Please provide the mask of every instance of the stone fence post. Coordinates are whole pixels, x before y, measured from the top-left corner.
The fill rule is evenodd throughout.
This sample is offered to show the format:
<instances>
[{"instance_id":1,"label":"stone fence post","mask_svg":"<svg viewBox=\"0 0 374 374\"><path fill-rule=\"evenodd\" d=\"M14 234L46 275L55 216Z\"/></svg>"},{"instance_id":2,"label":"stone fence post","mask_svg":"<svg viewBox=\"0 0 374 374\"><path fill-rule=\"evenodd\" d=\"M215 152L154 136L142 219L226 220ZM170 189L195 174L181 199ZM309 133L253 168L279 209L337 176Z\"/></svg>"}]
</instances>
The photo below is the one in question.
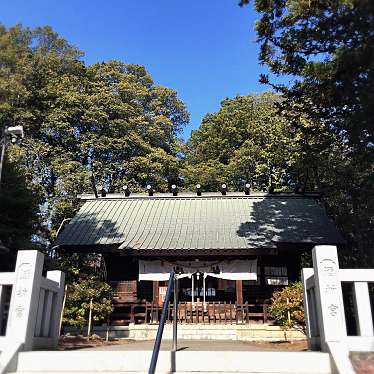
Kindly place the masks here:
<instances>
[{"instance_id":1,"label":"stone fence post","mask_svg":"<svg viewBox=\"0 0 374 374\"><path fill-rule=\"evenodd\" d=\"M44 256L41 252L34 250L22 250L18 252L15 271L15 280L12 291L6 337L12 342L23 344L23 350L31 350L36 347L49 347L57 345L59 336L59 328L60 316L64 291L64 274L60 271L49 271L46 279L42 276Z\"/></svg>"},{"instance_id":2,"label":"stone fence post","mask_svg":"<svg viewBox=\"0 0 374 374\"><path fill-rule=\"evenodd\" d=\"M36 250L23 250L18 252L15 271L15 281L12 292L7 331L9 331L9 338L13 341L25 344L23 349L28 350L32 349L35 325L37 315L39 295L44 259L44 255Z\"/></svg>"},{"instance_id":3,"label":"stone fence post","mask_svg":"<svg viewBox=\"0 0 374 374\"><path fill-rule=\"evenodd\" d=\"M318 318L318 323L322 350L330 353L333 363L335 371L341 374L353 374L354 372L352 365L349 359L349 352L345 341L346 331L341 283L339 273L339 265L336 246L328 245L318 245L313 248L313 262L315 282L315 300Z\"/></svg>"},{"instance_id":4,"label":"stone fence post","mask_svg":"<svg viewBox=\"0 0 374 374\"><path fill-rule=\"evenodd\" d=\"M339 275L339 265L336 247L329 245L320 245L313 248L313 258L316 296L317 307L319 319L318 320L322 349L326 350L325 342L342 342L345 332L344 310L341 285Z\"/></svg>"},{"instance_id":5,"label":"stone fence post","mask_svg":"<svg viewBox=\"0 0 374 374\"><path fill-rule=\"evenodd\" d=\"M65 276L64 272L58 271L47 271L47 278L51 280L56 282L59 286L60 292L56 295L55 306L52 315L51 314L50 329L51 333L50 334L53 340L53 346L57 346L60 332L60 320L62 311L64 294Z\"/></svg>"}]
</instances>

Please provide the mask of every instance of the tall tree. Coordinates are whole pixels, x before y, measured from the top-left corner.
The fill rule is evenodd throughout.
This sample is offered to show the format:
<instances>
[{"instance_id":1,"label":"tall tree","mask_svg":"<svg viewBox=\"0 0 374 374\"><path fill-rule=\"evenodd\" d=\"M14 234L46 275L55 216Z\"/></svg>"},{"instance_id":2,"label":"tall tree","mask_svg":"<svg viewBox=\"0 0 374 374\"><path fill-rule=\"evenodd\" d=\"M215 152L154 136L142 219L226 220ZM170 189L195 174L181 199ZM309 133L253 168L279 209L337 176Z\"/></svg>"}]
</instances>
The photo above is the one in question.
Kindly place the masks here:
<instances>
[{"instance_id":1,"label":"tall tree","mask_svg":"<svg viewBox=\"0 0 374 374\"><path fill-rule=\"evenodd\" d=\"M24 143L24 163L29 183L40 186L43 196L40 213L45 227L46 239L53 239L62 220L73 215L78 206L76 195L85 191L91 192L91 176L109 192L120 192L124 183L129 184L133 190L144 188L147 183L153 183L156 189L165 190L177 180L181 142L178 137L182 128L188 121L188 114L184 105L178 98L176 92L168 88L156 85L143 66L114 61L103 62L88 66L81 60L82 52L63 39L49 27L30 29L18 25L8 29L0 26L0 118L2 126L20 124L24 126L26 137Z\"/></svg>"},{"instance_id":2,"label":"tall tree","mask_svg":"<svg viewBox=\"0 0 374 374\"><path fill-rule=\"evenodd\" d=\"M261 82L269 84L285 98L279 105L291 126L299 127L303 133L308 135L313 145L306 144L305 152L312 161L315 157L321 162L312 168L320 189L325 195L325 202L330 213L342 230L347 240L347 245L349 261L355 260L366 265L371 261L372 266L374 235L374 202L370 196L374 186L374 112L372 104L374 97L374 23L374 2L367 0L333 0L329 1L309 0L255 0L254 5L260 16L256 28L261 49L259 57L260 61L268 66L270 74L261 76ZM336 141L332 144L328 142L324 144L318 139L323 131L327 131ZM307 117L313 124L312 128L300 125L300 117ZM289 85L280 84L277 78L284 76L291 78ZM249 0L242 0L241 5L249 3Z\"/></svg>"},{"instance_id":3,"label":"tall tree","mask_svg":"<svg viewBox=\"0 0 374 374\"><path fill-rule=\"evenodd\" d=\"M33 248L32 237L41 233L41 224L39 216L39 205L42 200L42 192L40 188L29 183L27 171L23 164L24 154L23 149L17 146L13 146L6 154L2 176L2 182L0 193L0 239L2 243L10 252L8 253L1 253L0 270L10 270L15 259L14 250Z\"/></svg>"},{"instance_id":4,"label":"tall tree","mask_svg":"<svg viewBox=\"0 0 374 374\"><path fill-rule=\"evenodd\" d=\"M329 1L311 0L283 0L277 1L255 0L255 8L262 15L256 25L258 40L261 46L259 59L269 67L270 72L278 76L288 75L294 78L294 83L289 86L278 84L271 77L263 75L262 82L269 82L293 104L298 103L303 112L308 114L313 119L322 120L356 146L366 146L374 143L374 110L371 104L374 99L374 27L373 23L374 11L374 3L369 0L333 0Z\"/></svg>"},{"instance_id":5,"label":"tall tree","mask_svg":"<svg viewBox=\"0 0 374 374\"><path fill-rule=\"evenodd\" d=\"M186 157L186 182L188 186L199 182L204 189L217 190L222 182L228 183L230 187L236 190L243 188L245 183L249 182L253 189L262 191L270 188L279 190L292 189L298 182L304 182L302 143L305 139L301 135L300 130L289 127L283 115L278 113L276 105L281 100L280 96L270 93L259 95L239 96L233 99L225 99L221 104L220 111L205 116L199 129L194 131L188 143L188 149Z\"/></svg>"}]
</instances>

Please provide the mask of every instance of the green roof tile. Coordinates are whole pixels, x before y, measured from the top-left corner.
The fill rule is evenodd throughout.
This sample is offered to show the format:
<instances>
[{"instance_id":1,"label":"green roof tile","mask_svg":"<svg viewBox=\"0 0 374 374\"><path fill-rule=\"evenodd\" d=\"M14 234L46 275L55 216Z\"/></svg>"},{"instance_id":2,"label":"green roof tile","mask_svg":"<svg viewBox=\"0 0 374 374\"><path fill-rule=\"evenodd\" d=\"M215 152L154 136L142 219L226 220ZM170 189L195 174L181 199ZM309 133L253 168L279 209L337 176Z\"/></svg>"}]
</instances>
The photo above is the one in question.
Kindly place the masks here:
<instances>
[{"instance_id":1,"label":"green roof tile","mask_svg":"<svg viewBox=\"0 0 374 374\"><path fill-rule=\"evenodd\" d=\"M157 250L168 250L189 249L193 250L218 249L274 248L276 243L340 244L344 241L315 198L295 195L255 195L245 196L241 195L227 196L214 195L197 197L193 195L173 197L168 196L115 198L88 199L57 239L54 245L74 247L96 245L115 245L122 249Z\"/></svg>"}]
</instances>

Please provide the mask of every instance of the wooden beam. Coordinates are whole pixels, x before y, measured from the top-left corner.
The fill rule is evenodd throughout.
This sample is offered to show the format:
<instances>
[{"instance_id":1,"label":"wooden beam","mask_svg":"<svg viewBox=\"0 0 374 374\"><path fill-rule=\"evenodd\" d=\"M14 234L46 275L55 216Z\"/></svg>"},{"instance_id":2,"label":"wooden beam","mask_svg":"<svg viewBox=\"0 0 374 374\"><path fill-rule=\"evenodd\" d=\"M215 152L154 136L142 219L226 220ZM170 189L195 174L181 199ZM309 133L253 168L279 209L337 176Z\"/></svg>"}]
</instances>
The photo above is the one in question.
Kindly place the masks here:
<instances>
[{"instance_id":1,"label":"wooden beam","mask_svg":"<svg viewBox=\"0 0 374 374\"><path fill-rule=\"evenodd\" d=\"M242 280L236 280L236 303L239 304L243 304L243 293Z\"/></svg>"}]
</instances>

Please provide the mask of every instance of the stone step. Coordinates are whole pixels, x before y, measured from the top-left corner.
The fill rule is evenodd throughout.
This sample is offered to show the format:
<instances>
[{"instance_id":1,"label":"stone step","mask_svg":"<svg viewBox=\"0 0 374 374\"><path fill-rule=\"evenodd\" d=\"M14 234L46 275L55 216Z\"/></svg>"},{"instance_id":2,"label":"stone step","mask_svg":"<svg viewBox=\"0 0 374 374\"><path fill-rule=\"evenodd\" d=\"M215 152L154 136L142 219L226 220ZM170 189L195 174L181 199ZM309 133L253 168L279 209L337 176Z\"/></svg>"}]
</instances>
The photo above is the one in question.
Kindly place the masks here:
<instances>
[{"instance_id":1,"label":"stone step","mask_svg":"<svg viewBox=\"0 0 374 374\"><path fill-rule=\"evenodd\" d=\"M176 367L178 373L189 372L220 373L249 373L326 374L331 373L330 359L328 354L317 352L274 352L252 351L178 351L176 355ZM152 351L93 351L44 351L20 352L17 361L17 368L13 370L19 373L41 373L45 374L60 373L117 373L148 372ZM157 367L157 373L165 373L170 372L171 364L171 353L167 351L160 351Z\"/></svg>"},{"instance_id":2,"label":"stone step","mask_svg":"<svg viewBox=\"0 0 374 374\"><path fill-rule=\"evenodd\" d=\"M178 324L178 339L220 340L238 340L242 341L255 340L268 340L275 341L284 339L284 332L280 327L265 323L233 324ZM110 326L109 336L113 338L128 338L138 340L154 340L157 333L158 325L136 324L131 324L128 326ZM301 331L295 330L289 330L287 333L288 339L294 340L297 339L305 339L305 335ZM94 326L94 333L104 338L106 337L107 330L107 326ZM172 324L167 323L164 328L163 339L172 339Z\"/></svg>"},{"instance_id":3,"label":"stone step","mask_svg":"<svg viewBox=\"0 0 374 374\"><path fill-rule=\"evenodd\" d=\"M37 371L17 371L15 372L8 372L8 374L34 374L38 373L47 374L63 374L61 373L70 374L87 374L90 372L86 371L41 371L43 372ZM96 373L105 374L146 374L149 372L131 371L133 372L127 371L99 371ZM170 374L170 371L162 373L162 374ZM156 372L160 374L161 374L161 372Z\"/></svg>"},{"instance_id":4,"label":"stone step","mask_svg":"<svg viewBox=\"0 0 374 374\"><path fill-rule=\"evenodd\" d=\"M63 374L61 373L70 374L87 374L91 372L87 371L71 371L67 372L55 371L45 371L41 372L31 371L24 371L20 372L19 371L15 372L10 372L7 374L38 374L36 373L43 374ZM239 374L237 373L244 374L269 374L269 372L257 372L259 371L253 372L222 372L203 371L205 372L200 371L198 372L194 371L193 373L216 374ZM141 372L139 371L108 371L106 372L100 371L96 372L92 372L90 373L111 374L148 374L148 371ZM156 371L156 374L170 374L170 371L160 372L162 371ZM177 371L176 374L191 374L191 371L185 372ZM298 372L298 374L308 374L311 372Z\"/></svg>"}]
</instances>

